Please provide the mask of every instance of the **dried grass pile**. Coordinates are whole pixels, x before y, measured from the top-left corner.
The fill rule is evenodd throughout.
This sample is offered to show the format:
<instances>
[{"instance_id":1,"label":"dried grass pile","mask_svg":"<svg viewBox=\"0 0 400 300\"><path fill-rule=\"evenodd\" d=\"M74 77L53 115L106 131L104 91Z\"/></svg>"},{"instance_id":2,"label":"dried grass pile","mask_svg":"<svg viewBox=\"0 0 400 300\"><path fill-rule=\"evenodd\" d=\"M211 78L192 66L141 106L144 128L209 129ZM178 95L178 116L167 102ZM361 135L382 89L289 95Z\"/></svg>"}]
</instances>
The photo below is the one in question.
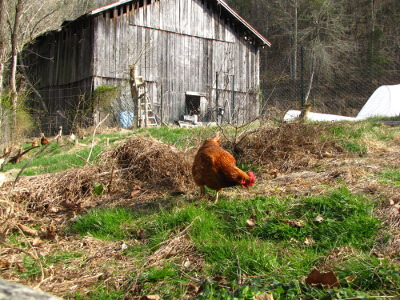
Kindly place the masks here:
<instances>
[{"instance_id":1,"label":"dried grass pile","mask_svg":"<svg viewBox=\"0 0 400 300\"><path fill-rule=\"evenodd\" d=\"M302 170L315 164L320 159L334 156L344 151L334 140L329 138L327 131L329 125L324 124L283 123L278 127L262 127L254 133L243 138L234 147L231 145L232 150L238 157L240 161L261 166L268 169L276 169L280 172L290 172Z\"/></svg>"},{"instance_id":2,"label":"dried grass pile","mask_svg":"<svg viewBox=\"0 0 400 300\"><path fill-rule=\"evenodd\" d=\"M123 145L110 152L105 155L110 163L116 163L118 168L126 169L125 175L127 180L134 181L138 180L145 186L164 189L168 189L169 191L184 192L194 187L191 172L191 168L194 155L191 151L183 151L152 138L146 138L138 136L129 140Z\"/></svg>"},{"instance_id":3,"label":"dried grass pile","mask_svg":"<svg viewBox=\"0 0 400 300\"><path fill-rule=\"evenodd\" d=\"M82 201L87 200L92 196L93 186L95 182L101 182L100 176L101 168L89 166L76 169L71 169L63 172L52 174L44 174L39 176L25 177L20 177L11 192L9 192L10 183L2 189L2 193L7 193L7 195L14 203L27 204L28 211L35 212L55 212L60 206L72 210L79 210L82 205Z\"/></svg>"}]
</instances>

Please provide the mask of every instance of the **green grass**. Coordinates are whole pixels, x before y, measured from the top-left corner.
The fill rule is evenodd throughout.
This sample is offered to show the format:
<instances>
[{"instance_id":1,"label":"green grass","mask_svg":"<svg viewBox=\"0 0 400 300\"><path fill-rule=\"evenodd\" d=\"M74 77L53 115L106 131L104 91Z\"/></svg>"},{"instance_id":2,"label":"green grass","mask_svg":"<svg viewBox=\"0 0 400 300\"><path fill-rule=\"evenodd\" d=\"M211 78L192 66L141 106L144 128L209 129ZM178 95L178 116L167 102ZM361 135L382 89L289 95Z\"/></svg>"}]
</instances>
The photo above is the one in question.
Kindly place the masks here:
<instances>
[{"instance_id":1,"label":"green grass","mask_svg":"<svg viewBox=\"0 0 400 300\"><path fill-rule=\"evenodd\" d=\"M105 239L125 239L132 237L131 232L140 229L145 230L147 238L142 245L126 250L125 254L144 258L159 248L161 243L187 228L188 233L198 252L206 260L201 274L201 278L212 278L218 275L225 279L229 288L221 288L219 282L208 281L205 285L202 299L251 299L256 293L267 291L273 294L276 299L320 298L335 299L361 294L370 295L381 294L382 289L392 295L400 284L398 269L386 261L382 261L370 254L373 247L377 242L377 233L382 227L381 222L373 215L374 203L364 197L352 194L344 187L327 195L297 199L293 197L259 197L243 201L222 199L218 204L213 206L206 203L186 204L167 210L134 216L130 210L125 208L95 209L82 216L74 223L73 228L81 234L88 234ZM145 294L160 294L165 299L179 298L185 291L185 287L190 281L189 277L180 274L175 264L167 264L148 269L140 275L141 288ZM305 286L302 281L312 269L326 260L330 252L341 247L351 247L354 253L333 267L341 283L341 288L334 291ZM250 279L243 285L237 285L238 273ZM256 218L256 226L250 228L245 222L252 216ZM302 225L298 227L288 224L287 220L300 221ZM358 278L348 284L345 278L354 275ZM306 237L312 237L314 244L305 245ZM321 222L316 222L315 218L320 215L324 218Z\"/></svg>"},{"instance_id":2,"label":"green grass","mask_svg":"<svg viewBox=\"0 0 400 300\"><path fill-rule=\"evenodd\" d=\"M380 180L378 181L382 184L390 184L398 186L400 186L400 169L390 169L382 172L379 175Z\"/></svg>"},{"instance_id":3,"label":"green grass","mask_svg":"<svg viewBox=\"0 0 400 300\"><path fill-rule=\"evenodd\" d=\"M71 230L84 235L88 233L97 238L107 240L120 240L125 238L129 238L129 234L123 227L134 222L136 218L131 210L124 208L116 207L118 208L104 209L92 209L87 214L79 216L77 220L71 225Z\"/></svg>"},{"instance_id":4,"label":"green grass","mask_svg":"<svg viewBox=\"0 0 400 300\"><path fill-rule=\"evenodd\" d=\"M84 145L84 148L71 145L63 145L61 146L56 143L52 143L41 153L30 162L27 167L22 173L23 176L30 176L48 173L52 173L64 171L72 168L81 167L86 164L86 160L89 155L91 145L92 137L90 136L79 141L80 145ZM89 162L91 164L95 164L99 162L99 156L106 148L106 144L112 145L117 141L124 139L133 132L126 131L97 135L95 140L96 144L93 148ZM40 148L34 149L27 153L20 162L13 164L9 163L4 167L4 171L8 171L14 169L20 169L24 167L30 158L43 149L41 146ZM24 144L23 149L27 149L32 146L29 144Z\"/></svg>"}]
</instances>

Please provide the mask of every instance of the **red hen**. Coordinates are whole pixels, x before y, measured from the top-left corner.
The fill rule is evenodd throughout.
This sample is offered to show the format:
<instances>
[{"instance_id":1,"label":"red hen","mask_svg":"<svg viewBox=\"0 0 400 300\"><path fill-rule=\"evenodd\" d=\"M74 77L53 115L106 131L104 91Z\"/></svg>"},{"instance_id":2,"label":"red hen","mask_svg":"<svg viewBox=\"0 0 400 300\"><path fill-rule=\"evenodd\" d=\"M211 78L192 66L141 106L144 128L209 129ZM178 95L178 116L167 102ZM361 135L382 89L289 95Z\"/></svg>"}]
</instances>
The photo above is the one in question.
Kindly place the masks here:
<instances>
[{"instance_id":1,"label":"red hen","mask_svg":"<svg viewBox=\"0 0 400 300\"><path fill-rule=\"evenodd\" d=\"M216 136L205 141L199 149L194 159L194 162L192 168L192 174L196 185L200 186L201 192L201 196L205 196L205 186L216 191L215 204L218 200L218 192L224 188L239 185L247 188L252 186L255 182L256 178L253 172L248 172L247 174L237 167L235 158L227 151L220 146L220 138L218 132Z\"/></svg>"}]
</instances>

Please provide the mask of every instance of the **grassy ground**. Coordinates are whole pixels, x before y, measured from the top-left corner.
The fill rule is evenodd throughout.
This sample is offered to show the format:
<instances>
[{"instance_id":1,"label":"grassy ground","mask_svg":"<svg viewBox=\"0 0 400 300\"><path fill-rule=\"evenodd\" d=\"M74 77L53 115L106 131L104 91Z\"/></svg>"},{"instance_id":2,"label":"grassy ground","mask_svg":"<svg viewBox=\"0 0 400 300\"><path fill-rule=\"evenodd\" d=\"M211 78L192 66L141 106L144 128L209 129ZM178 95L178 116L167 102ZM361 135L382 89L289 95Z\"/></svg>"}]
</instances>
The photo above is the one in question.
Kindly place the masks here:
<instances>
[{"instance_id":1,"label":"grassy ground","mask_svg":"<svg viewBox=\"0 0 400 300\"><path fill-rule=\"evenodd\" d=\"M7 231L0 263L4 278L19 281L32 286L40 284L41 288L68 299L264 299L268 293L276 299L398 299L400 294L400 229L400 168L396 167L400 153L400 135L397 127L387 127L374 120L360 123L341 123L329 125L320 138L321 145L333 138L342 149L341 153L323 153L311 163L301 164L295 171L283 172L245 161L240 162L242 166L255 168L258 181L254 188L247 190L232 188L222 191L218 204L210 204L214 191L209 191L209 199L199 199L196 189L177 194L161 191L130 187L129 193L105 190L98 193L94 189L82 210L53 208L39 209L39 203L23 202L27 215L9 219L10 227L22 223L38 231L40 235L30 237L26 231L15 229ZM102 165L101 152L123 144L125 139L137 135L150 136L182 149L197 146L216 129L187 129L162 127L134 132L106 133L97 136L89 164ZM77 146L60 146L55 144L35 159L24 171L25 176L59 172L74 167L83 168L89 153L91 138L86 138ZM336 282L334 287L318 278L321 283L310 284L306 279L314 268L323 273L333 271ZM6 166L6 170L19 169L25 165L27 160L23 160L19 164ZM6 186L1 197L11 197Z\"/></svg>"}]
</instances>

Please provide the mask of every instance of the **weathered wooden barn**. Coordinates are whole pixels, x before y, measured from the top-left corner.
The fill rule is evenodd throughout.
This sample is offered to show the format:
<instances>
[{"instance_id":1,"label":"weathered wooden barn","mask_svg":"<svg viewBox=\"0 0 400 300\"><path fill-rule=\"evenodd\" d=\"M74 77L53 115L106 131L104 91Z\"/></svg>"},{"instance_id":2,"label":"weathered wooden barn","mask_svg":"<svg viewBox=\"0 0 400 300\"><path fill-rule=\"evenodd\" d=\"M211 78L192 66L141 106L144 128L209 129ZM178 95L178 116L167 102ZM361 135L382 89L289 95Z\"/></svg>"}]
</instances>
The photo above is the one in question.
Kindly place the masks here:
<instances>
[{"instance_id":1,"label":"weathered wooden barn","mask_svg":"<svg viewBox=\"0 0 400 300\"><path fill-rule=\"evenodd\" d=\"M165 122L177 121L182 115L197 112L201 120L244 122L259 114L258 94L259 90L259 81L260 47L270 46L269 41L254 29L222 0L123 0L94 10L72 21L65 22L60 30L49 32L40 36L32 43L25 48L24 63L27 67L31 81L41 95L50 114L58 118L54 126L64 122L57 112L66 112L74 108L74 103L91 94L97 87L105 85L121 86L120 96L112 104L115 117L121 111L132 111L132 103L129 90L129 66L135 63L138 67L138 73L147 84L149 98L153 111Z\"/></svg>"}]
</instances>

